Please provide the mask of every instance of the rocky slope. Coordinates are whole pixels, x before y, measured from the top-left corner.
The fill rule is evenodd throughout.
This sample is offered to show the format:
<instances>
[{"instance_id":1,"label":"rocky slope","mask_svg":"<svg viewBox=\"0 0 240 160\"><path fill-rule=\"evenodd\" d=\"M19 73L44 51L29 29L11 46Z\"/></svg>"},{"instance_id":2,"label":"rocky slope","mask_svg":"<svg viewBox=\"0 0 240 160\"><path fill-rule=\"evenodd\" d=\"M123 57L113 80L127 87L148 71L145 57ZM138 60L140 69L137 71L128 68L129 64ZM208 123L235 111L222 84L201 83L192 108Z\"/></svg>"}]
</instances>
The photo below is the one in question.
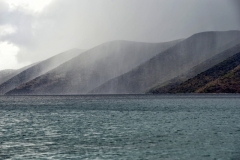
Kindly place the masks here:
<instances>
[{"instance_id":1,"label":"rocky slope","mask_svg":"<svg viewBox=\"0 0 240 160\"><path fill-rule=\"evenodd\" d=\"M102 44L87 51L78 56L64 64L47 73L19 86L8 94L85 94L105 82L113 78L123 74L138 66L161 52L176 44L180 42L180 40L170 42L162 43L145 43L141 42L119 41L114 41Z\"/></svg>"},{"instance_id":2,"label":"rocky slope","mask_svg":"<svg viewBox=\"0 0 240 160\"><path fill-rule=\"evenodd\" d=\"M147 93L151 94L160 94L169 93L173 91L175 89L182 83L186 81L191 78L193 78L196 74L200 74L200 73L205 71L210 68L222 62L228 58L240 52L240 44L237 45L219 54L200 64L196 66L186 73L170 80L155 87L148 91ZM239 41L240 43L240 40Z\"/></svg>"},{"instance_id":3,"label":"rocky slope","mask_svg":"<svg viewBox=\"0 0 240 160\"><path fill-rule=\"evenodd\" d=\"M15 72L15 75L0 85L0 94L4 94L9 91L20 85L29 81L53 69L63 63L67 61L80 54L82 51L77 49L73 49L59 54L48 59L33 65L32 65L29 67L24 68L17 71L17 75Z\"/></svg>"},{"instance_id":4,"label":"rocky slope","mask_svg":"<svg viewBox=\"0 0 240 160\"><path fill-rule=\"evenodd\" d=\"M159 84L163 83L183 74L187 72L194 67L206 61L212 57L234 46L239 43L240 31L227 31L225 32L209 32L199 33L192 36L188 38L171 48L158 55L127 73L113 79L107 82L90 92L92 94L142 94L151 88ZM194 73L193 76L197 74Z\"/></svg>"},{"instance_id":5,"label":"rocky slope","mask_svg":"<svg viewBox=\"0 0 240 160\"><path fill-rule=\"evenodd\" d=\"M164 93L240 93L240 49L239 52L233 56L202 73L176 86L171 88Z\"/></svg>"}]
</instances>

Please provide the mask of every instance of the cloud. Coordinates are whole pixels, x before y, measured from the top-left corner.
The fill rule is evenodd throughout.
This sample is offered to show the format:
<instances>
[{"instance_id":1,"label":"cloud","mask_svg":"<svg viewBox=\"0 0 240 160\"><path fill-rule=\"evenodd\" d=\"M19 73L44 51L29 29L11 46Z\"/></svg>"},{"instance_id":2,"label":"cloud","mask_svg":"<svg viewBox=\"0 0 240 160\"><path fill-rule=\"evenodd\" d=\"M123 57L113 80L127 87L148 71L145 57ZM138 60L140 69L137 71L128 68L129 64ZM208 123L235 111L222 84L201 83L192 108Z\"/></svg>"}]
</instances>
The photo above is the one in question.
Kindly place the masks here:
<instances>
[{"instance_id":1,"label":"cloud","mask_svg":"<svg viewBox=\"0 0 240 160\"><path fill-rule=\"evenodd\" d=\"M15 33L17 29L14 27L10 25L4 24L6 25L0 25L0 36L4 36Z\"/></svg>"},{"instance_id":2,"label":"cloud","mask_svg":"<svg viewBox=\"0 0 240 160\"><path fill-rule=\"evenodd\" d=\"M41 12L44 8L44 7L52 2L52 0L9 0L5 1L8 5L11 11L14 10L21 8L24 10L22 11L31 12Z\"/></svg>"},{"instance_id":3,"label":"cloud","mask_svg":"<svg viewBox=\"0 0 240 160\"><path fill-rule=\"evenodd\" d=\"M17 62L16 55L18 54L19 50L19 48L13 44L5 41L4 42L0 42L0 60L1 68L8 68L15 69L21 67L22 67L29 64L30 63L24 63L22 64Z\"/></svg>"},{"instance_id":4,"label":"cloud","mask_svg":"<svg viewBox=\"0 0 240 160\"><path fill-rule=\"evenodd\" d=\"M166 0L75 0L58 0L48 1L40 10L34 9L31 12L26 5L28 0L12 10L6 0L0 0L0 25L9 25L17 29L14 33L3 36L0 36L0 41L9 41L20 49L16 56L18 63L31 62L35 62L54 55L68 49L74 48L87 49L108 41L115 40L126 40L152 42L159 42L172 40L189 36L197 32L213 30L240 30L240 18L238 13L239 9L236 4L239 0Z\"/></svg>"}]
</instances>

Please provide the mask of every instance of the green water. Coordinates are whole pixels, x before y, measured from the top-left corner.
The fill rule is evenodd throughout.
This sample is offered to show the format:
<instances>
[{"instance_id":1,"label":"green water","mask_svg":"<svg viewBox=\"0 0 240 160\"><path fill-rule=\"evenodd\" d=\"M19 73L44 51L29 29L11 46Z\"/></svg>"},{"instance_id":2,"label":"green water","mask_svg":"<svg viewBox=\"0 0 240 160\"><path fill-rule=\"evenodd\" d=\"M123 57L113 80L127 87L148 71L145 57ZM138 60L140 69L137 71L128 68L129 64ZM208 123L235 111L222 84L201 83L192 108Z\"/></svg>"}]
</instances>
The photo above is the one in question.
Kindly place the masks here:
<instances>
[{"instance_id":1,"label":"green water","mask_svg":"<svg viewBox=\"0 0 240 160\"><path fill-rule=\"evenodd\" d=\"M240 95L167 95L163 96L147 95L120 95L118 96L19 96L10 97L4 96L0 97L0 159L99 159L150 159L154 160L159 159L209 159L236 160L240 159Z\"/></svg>"}]
</instances>

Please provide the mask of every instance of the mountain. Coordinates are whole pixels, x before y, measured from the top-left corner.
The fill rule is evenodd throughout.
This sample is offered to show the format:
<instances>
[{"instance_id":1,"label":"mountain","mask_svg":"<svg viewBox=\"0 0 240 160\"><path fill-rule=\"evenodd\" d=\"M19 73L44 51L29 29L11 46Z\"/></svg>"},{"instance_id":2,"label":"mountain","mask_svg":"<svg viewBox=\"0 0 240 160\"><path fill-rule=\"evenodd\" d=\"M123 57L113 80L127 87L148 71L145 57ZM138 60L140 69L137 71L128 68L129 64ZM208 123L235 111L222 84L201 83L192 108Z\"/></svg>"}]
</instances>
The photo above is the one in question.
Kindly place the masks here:
<instances>
[{"instance_id":1,"label":"mountain","mask_svg":"<svg viewBox=\"0 0 240 160\"><path fill-rule=\"evenodd\" d=\"M63 63L80 54L81 52L82 51L77 49L73 49L59 54L48 59L35 64L31 66L26 68L20 69L21 72L17 74L0 85L0 94L4 94L9 91L20 85L29 81L49 71Z\"/></svg>"},{"instance_id":2,"label":"mountain","mask_svg":"<svg viewBox=\"0 0 240 160\"><path fill-rule=\"evenodd\" d=\"M21 68L19 69L15 69L17 70L11 69L1 70L0 73L0 84L1 84L15 76L21 72L34 65L38 63L35 63Z\"/></svg>"},{"instance_id":3,"label":"mountain","mask_svg":"<svg viewBox=\"0 0 240 160\"><path fill-rule=\"evenodd\" d=\"M222 62L228 58L240 52L240 44L237 45L219 54L200 64L194 67L187 72L181 75L163 83L155 87L148 91L148 93L156 94L173 93L174 93L177 87L182 83L195 76L197 75L195 74L199 74L218 64ZM187 91L190 92L194 92L192 91ZM239 41L240 43L240 38Z\"/></svg>"},{"instance_id":4,"label":"mountain","mask_svg":"<svg viewBox=\"0 0 240 160\"><path fill-rule=\"evenodd\" d=\"M182 40L176 40L176 41L161 43L145 43L141 42L119 41L113 41L102 44L91 49L85 52L71 60L61 65L53 70L30 81L26 83L19 86L9 93L14 94L85 94L107 81L113 78L123 74L129 71L143 63L161 52L173 46Z\"/></svg>"},{"instance_id":5,"label":"mountain","mask_svg":"<svg viewBox=\"0 0 240 160\"><path fill-rule=\"evenodd\" d=\"M213 67L182 83L166 91L165 93L240 93L240 49L239 49L237 54L218 64Z\"/></svg>"},{"instance_id":6,"label":"mountain","mask_svg":"<svg viewBox=\"0 0 240 160\"><path fill-rule=\"evenodd\" d=\"M161 53L152 58L146 62L137 67L131 71L120 76L112 79L98 87L90 92L92 94L142 94L157 85L163 83L181 75L187 72L192 68L200 64L214 56L234 46L239 43L240 31L227 31L223 32L205 32L196 34L184 40L176 45Z\"/></svg>"},{"instance_id":7,"label":"mountain","mask_svg":"<svg viewBox=\"0 0 240 160\"><path fill-rule=\"evenodd\" d=\"M11 69L7 69L5 70L1 70L0 73L0 85L2 81L5 81L1 79L5 79L4 78L9 76L15 72L15 70Z\"/></svg>"}]
</instances>

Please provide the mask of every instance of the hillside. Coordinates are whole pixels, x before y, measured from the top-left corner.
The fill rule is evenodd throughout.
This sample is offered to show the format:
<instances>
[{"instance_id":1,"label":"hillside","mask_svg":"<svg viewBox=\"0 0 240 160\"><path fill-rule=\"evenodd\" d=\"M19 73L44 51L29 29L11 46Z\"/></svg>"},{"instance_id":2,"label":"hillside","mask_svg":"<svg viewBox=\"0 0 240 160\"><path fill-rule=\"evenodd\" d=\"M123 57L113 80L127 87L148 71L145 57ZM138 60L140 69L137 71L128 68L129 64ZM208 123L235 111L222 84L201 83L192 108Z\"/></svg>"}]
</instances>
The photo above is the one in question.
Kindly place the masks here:
<instances>
[{"instance_id":1,"label":"hillside","mask_svg":"<svg viewBox=\"0 0 240 160\"><path fill-rule=\"evenodd\" d=\"M15 70L11 69L7 69L5 70L1 70L0 73L0 85L2 81L5 81L1 79L5 79L3 78L7 77L15 73Z\"/></svg>"},{"instance_id":2,"label":"hillside","mask_svg":"<svg viewBox=\"0 0 240 160\"><path fill-rule=\"evenodd\" d=\"M4 94L9 91L20 85L29 81L53 69L63 63L67 61L81 53L81 50L75 49L73 49L59 54L48 59L40 62L29 67L21 69L20 72L0 85L0 94Z\"/></svg>"},{"instance_id":3,"label":"hillside","mask_svg":"<svg viewBox=\"0 0 240 160\"><path fill-rule=\"evenodd\" d=\"M14 69L8 69L0 71L0 84L4 83L5 82L18 74L30 67L38 63L36 63L23 67L22 68L13 70Z\"/></svg>"},{"instance_id":4,"label":"hillside","mask_svg":"<svg viewBox=\"0 0 240 160\"><path fill-rule=\"evenodd\" d=\"M107 82L90 92L92 94L142 94L151 88L157 85L165 82L183 74L187 72L192 68L206 61L212 57L234 46L239 43L238 39L240 36L240 31L227 31L225 32L205 32L196 34L184 40L178 44L161 53L129 72L113 79ZM193 76L197 74L198 73L194 73Z\"/></svg>"},{"instance_id":5,"label":"hillside","mask_svg":"<svg viewBox=\"0 0 240 160\"><path fill-rule=\"evenodd\" d=\"M78 56L73 59L49 72L30 81L18 87L9 93L14 94L85 94L105 82L113 78L123 74L138 66L161 52L176 44L180 42L180 40L175 41L162 43L145 43L141 42L119 41L114 41L102 44L87 51Z\"/></svg>"},{"instance_id":6,"label":"hillside","mask_svg":"<svg viewBox=\"0 0 240 160\"><path fill-rule=\"evenodd\" d=\"M237 45L217 55L202 63L196 66L184 74L183 74L155 87L149 90L147 93L160 94L168 93L182 83L187 80L194 77L195 75L205 71L210 68L222 62L228 58L240 52L240 44Z\"/></svg>"},{"instance_id":7,"label":"hillside","mask_svg":"<svg viewBox=\"0 0 240 160\"><path fill-rule=\"evenodd\" d=\"M164 93L240 93L240 49L239 52L233 56L202 73L174 87L169 90L168 90Z\"/></svg>"},{"instance_id":8,"label":"hillside","mask_svg":"<svg viewBox=\"0 0 240 160\"><path fill-rule=\"evenodd\" d=\"M196 93L240 93L240 65L239 65L233 69L223 76L222 76L215 80L211 82L210 82L203 87L199 88L200 89L196 90Z\"/></svg>"}]
</instances>

